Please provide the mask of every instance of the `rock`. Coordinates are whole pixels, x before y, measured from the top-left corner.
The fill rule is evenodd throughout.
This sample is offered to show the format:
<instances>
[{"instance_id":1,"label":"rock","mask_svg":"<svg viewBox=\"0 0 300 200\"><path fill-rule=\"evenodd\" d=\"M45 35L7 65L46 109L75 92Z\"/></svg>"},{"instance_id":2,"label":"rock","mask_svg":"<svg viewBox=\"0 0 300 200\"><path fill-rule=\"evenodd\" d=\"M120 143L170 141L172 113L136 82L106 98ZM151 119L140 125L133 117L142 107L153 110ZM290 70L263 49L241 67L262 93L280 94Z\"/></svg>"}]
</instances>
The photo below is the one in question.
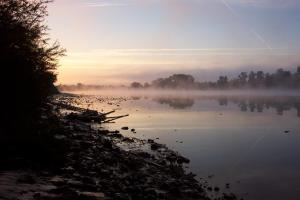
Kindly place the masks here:
<instances>
[{"instance_id":1,"label":"rock","mask_svg":"<svg viewBox=\"0 0 300 200\"><path fill-rule=\"evenodd\" d=\"M122 138L123 136L123 135L119 133L116 133L112 134L113 137L118 138Z\"/></svg>"},{"instance_id":2,"label":"rock","mask_svg":"<svg viewBox=\"0 0 300 200\"><path fill-rule=\"evenodd\" d=\"M115 193L113 199L116 200L129 200L128 196L124 194L120 193Z\"/></svg>"},{"instance_id":3,"label":"rock","mask_svg":"<svg viewBox=\"0 0 300 200\"><path fill-rule=\"evenodd\" d=\"M33 194L33 198L37 200L39 200L41 198L41 194L37 192Z\"/></svg>"},{"instance_id":4,"label":"rock","mask_svg":"<svg viewBox=\"0 0 300 200\"><path fill-rule=\"evenodd\" d=\"M166 159L171 162L175 162L177 160L177 156L173 154L168 154L170 155L167 155Z\"/></svg>"},{"instance_id":5,"label":"rock","mask_svg":"<svg viewBox=\"0 0 300 200\"><path fill-rule=\"evenodd\" d=\"M156 143L152 143L151 146L151 150L157 150L163 147L161 144Z\"/></svg>"},{"instance_id":6,"label":"rock","mask_svg":"<svg viewBox=\"0 0 300 200\"><path fill-rule=\"evenodd\" d=\"M104 193L96 192L80 192L79 195L80 198L88 200L104 200L105 198L105 197Z\"/></svg>"},{"instance_id":7,"label":"rock","mask_svg":"<svg viewBox=\"0 0 300 200\"><path fill-rule=\"evenodd\" d=\"M210 178L210 179L214 177L213 173L212 175L209 175L208 178Z\"/></svg>"},{"instance_id":8,"label":"rock","mask_svg":"<svg viewBox=\"0 0 300 200\"><path fill-rule=\"evenodd\" d=\"M73 167L71 166L69 166L63 169L63 170L68 173L73 173L75 171Z\"/></svg>"},{"instance_id":9,"label":"rock","mask_svg":"<svg viewBox=\"0 0 300 200\"><path fill-rule=\"evenodd\" d=\"M134 140L130 138L126 137L121 141L126 142L134 142Z\"/></svg>"},{"instance_id":10,"label":"rock","mask_svg":"<svg viewBox=\"0 0 300 200\"><path fill-rule=\"evenodd\" d=\"M151 156L149 153L145 152L140 152L136 154L144 158L150 158Z\"/></svg>"},{"instance_id":11,"label":"rock","mask_svg":"<svg viewBox=\"0 0 300 200\"><path fill-rule=\"evenodd\" d=\"M54 134L54 138L58 140L62 140L66 139L66 136L64 135L60 135L56 134L55 136Z\"/></svg>"},{"instance_id":12,"label":"rock","mask_svg":"<svg viewBox=\"0 0 300 200\"><path fill-rule=\"evenodd\" d=\"M223 197L221 197L225 200L237 200L237 197L233 194L227 194L223 193Z\"/></svg>"},{"instance_id":13,"label":"rock","mask_svg":"<svg viewBox=\"0 0 300 200\"><path fill-rule=\"evenodd\" d=\"M108 139L104 139L103 144L105 148L107 148L111 149L112 147L112 142Z\"/></svg>"},{"instance_id":14,"label":"rock","mask_svg":"<svg viewBox=\"0 0 300 200\"><path fill-rule=\"evenodd\" d=\"M73 188L73 187L77 187L77 188L82 186L84 184L81 182L76 180L70 179L67 181L67 183L68 185Z\"/></svg>"},{"instance_id":15,"label":"rock","mask_svg":"<svg viewBox=\"0 0 300 200\"><path fill-rule=\"evenodd\" d=\"M123 127L120 129L125 130L129 130L129 127Z\"/></svg>"},{"instance_id":16,"label":"rock","mask_svg":"<svg viewBox=\"0 0 300 200\"><path fill-rule=\"evenodd\" d=\"M189 173L185 176L189 179L194 179L197 175L191 172Z\"/></svg>"},{"instance_id":17,"label":"rock","mask_svg":"<svg viewBox=\"0 0 300 200\"><path fill-rule=\"evenodd\" d=\"M50 182L56 186L60 186L65 184L65 180L62 178L58 176L53 177L51 180L50 178Z\"/></svg>"},{"instance_id":18,"label":"rock","mask_svg":"<svg viewBox=\"0 0 300 200\"><path fill-rule=\"evenodd\" d=\"M110 133L110 131L106 130L98 130L98 134L106 135Z\"/></svg>"},{"instance_id":19,"label":"rock","mask_svg":"<svg viewBox=\"0 0 300 200\"><path fill-rule=\"evenodd\" d=\"M120 133L120 131L118 130L114 130L116 131L112 131L111 133Z\"/></svg>"},{"instance_id":20,"label":"rock","mask_svg":"<svg viewBox=\"0 0 300 200\"><path fill-rule=\"evenodd\" d=\"M20 176L17 180L18 183L29 184L35 184L36 182L35 178L31 175L27 174Z\"/></svg>"},{"instance_id":21,"label":"rock","mask_svg":"<svg viewBox=\"0 0 300 200\"><path fill-rule=\"evenodd\" d=\"M230 184L228 183L227 182L225 186L227 190L228 189L230 188Z\"/></svg>"},{"instance_id":22,"label":"rock","mask_svg":"<svg viewBox=\"0 0 300 200\"><path fill-rule=\"evenodd\" d=\"M182 156L178 156L177 158L177 162L180 164L185 163L189 163L190 161L190 160Z\"/></svg>"},{"instance_id":23,"label":"rock","mask_svg":"<svg viewBox=\"0 0 300 200\"><path fill-rule=\"evenodd\" d=\"M154 140L150 139L148 139L148 143L155 143Z\"/></svg>"}]
</instances>

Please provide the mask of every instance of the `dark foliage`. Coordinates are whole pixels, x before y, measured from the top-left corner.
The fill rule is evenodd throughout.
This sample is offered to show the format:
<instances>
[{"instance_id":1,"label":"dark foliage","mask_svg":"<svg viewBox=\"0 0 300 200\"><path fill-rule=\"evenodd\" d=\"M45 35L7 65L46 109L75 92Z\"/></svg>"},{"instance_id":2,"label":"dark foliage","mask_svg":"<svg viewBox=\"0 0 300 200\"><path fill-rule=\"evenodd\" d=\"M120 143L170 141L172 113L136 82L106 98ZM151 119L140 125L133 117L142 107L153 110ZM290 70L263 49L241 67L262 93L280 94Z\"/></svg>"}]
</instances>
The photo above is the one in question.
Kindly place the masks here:
<instances>
[{"instance_id":1,"label":"dark foliage","mask_svg":"<svg viewBox=\"0 0 300 200\"><path fill-rule=\"evenodd\" d=\"M143 85L141 83L137 82L135 82L131 83L131 86L129 87L137 89L139 88L143 88Z\"/></svg>"},{"instance_id":2,"label":"dark foliage","mask_svg":"<svg viewBox=\"0 0 300 200\"><path fill-rule=\"evenodd\" d=\"M195 83L195 82L194 78L190 75L180 74L175 74L167 78L161 78L153 81L152 83L152 87L159 88L164 88L168 89L177 88L193 88Z\"/></svg>"},{"instance_id":3,"label":"dark foliage","mask_svg":"<svg viewBox=\"0 0 300 200\"><path fill-rule=\"evenodd\" d=\"M235 89L252 88L256 89L263 88L278 88L299 89L300 87L300 67L298 67L296 72L292 72L287 70L279 69L274 73L266 73L262 71L258 71L256 72L252 71L249 73L245 72L241 72L237 78L234 78L230 80L229 81L227 77L220 76L218 81L217 82L214 86L214 87L219 88L231 88Z\"/></svg>"},{"instance_id":4,"label":"dark foliage","mask_svg":"<svg viewBox=\"0 0 300 200\"><path fill-rule=\"evenodd\" d=\"M37 139L36 135L40 132L37 123L41 115L42 105L46 103L49 95L56 91L54 85L56 78L55 71L58 65L58 58L64 54L64 50L60 48L59 44L56 42L50 46L50 40L47 36L48 27L44 23L47 12L46 7L50 0L0 0L0 51L1 77L0 81L2 89L1 102L2 107L1 117L0 136L1 142L16 140L24 143L31 138Z\"/></svg>"},{"instance_id":5,"label":"dark foliage","mask_svg":"<svg viewBox=\"0 0 300 200\"><path fill-rule=\"evenodd\" d=\"M20 118L20 120L30 117L35 113L42 103L44 103L48 96L53 90L53 84L56 79L56 75L54 71L57 66L57 58L65 53L56 42L49 46L49 38L47 38L47 32L48 28L44 24L44 20L47 15L46 8L46 4L50 1L46 0L0 0L0 45L1 81L3 98L1 98L6 111L5 114L11 119L9 120Z\"/></svg>"}]
</instances>

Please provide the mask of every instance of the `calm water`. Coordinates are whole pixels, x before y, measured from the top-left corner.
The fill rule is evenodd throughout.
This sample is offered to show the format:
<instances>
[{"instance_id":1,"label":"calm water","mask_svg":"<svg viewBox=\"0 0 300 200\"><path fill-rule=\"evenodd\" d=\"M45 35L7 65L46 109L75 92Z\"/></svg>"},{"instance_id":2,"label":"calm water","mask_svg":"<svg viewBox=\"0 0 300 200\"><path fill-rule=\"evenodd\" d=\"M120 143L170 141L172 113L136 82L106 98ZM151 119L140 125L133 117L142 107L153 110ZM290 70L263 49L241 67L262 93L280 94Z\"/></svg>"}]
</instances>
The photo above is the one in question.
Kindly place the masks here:
<instances>
[{"instance_id":1,"label":"calm water","mask_svg":"<svg viewBox=\"0 0 300 200\"><path fill-rule=\"evenodd\" d=\"M106 128L119 130L124 126L136 129L137 133L133 134L129 131L122 131L123 135L145 139L151 138L166 144L191 160L189 169L201 177L209 180L210 185L217 186L226 192L233 192L247 200L300 200L300 96L287 97L268 95L258 97L241 95L225 96L208 95L210 96L184 94L179 97L167 94L163 95L124 95L128 100L124 101L115 94L110 94L109 101L103 101L104 96L97 96L84 97L86 104L101 111L108 111L112 109L118 109L117 114L130 114L129 117L118 120L116 124L106 124ZM230 189L225 188L225 183L230 183Z\"/></svg>"}]
</instances>

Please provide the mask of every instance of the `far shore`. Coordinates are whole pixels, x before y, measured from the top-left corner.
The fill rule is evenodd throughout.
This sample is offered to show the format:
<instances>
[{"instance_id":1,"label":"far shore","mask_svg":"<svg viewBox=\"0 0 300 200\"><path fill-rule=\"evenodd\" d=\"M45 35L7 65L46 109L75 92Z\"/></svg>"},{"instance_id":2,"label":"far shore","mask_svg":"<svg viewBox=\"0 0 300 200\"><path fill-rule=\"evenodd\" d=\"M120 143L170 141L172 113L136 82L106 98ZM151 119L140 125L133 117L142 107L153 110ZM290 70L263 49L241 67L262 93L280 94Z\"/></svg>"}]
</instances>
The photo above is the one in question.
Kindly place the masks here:
<instances>
[{"instance_id":1,"label":"far shore","mask_svg":"<svg viewBox=\"0 0 300 200\"><path fill-rule=\"evenodd\" d=\"M194 97L217 96L243 96L270 97L276 96L287 97L300 97L300 89L242 89L236 90L238 89L216 90L205 90L183 89L142 89L122 88L118 88L110 89L112 88L99 89L95 89L89 88L91 89L86 89L78 90L80 89L72 90L61 90L62 93L75 94L93 95L116 96L142 95L143 96L165 96L188 97Z\"/></svg>"}]
</instances>

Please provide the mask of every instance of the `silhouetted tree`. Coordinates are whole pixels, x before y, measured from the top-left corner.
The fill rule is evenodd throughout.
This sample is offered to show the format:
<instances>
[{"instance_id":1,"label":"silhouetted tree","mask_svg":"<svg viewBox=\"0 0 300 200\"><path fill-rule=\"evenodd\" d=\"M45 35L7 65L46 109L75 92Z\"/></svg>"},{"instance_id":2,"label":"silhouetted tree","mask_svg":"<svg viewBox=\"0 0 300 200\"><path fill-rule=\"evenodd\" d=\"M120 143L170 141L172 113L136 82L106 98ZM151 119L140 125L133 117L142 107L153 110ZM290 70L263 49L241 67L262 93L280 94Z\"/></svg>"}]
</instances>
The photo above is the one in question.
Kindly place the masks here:
<instances>
[{"instance_id":1,"label":"silhouetted tree","mask_svg":"<svg viewBox=\"0 0 300 200\"><path fill-rule=\"evenodd\" d=\"M249 74L248 79L248 83L250 87L254 87L256 83L256 76L255 72L251 71Z\"/></svg>"},{"instance_id":2,"label":"silhouetted tree","mask_svg":"<svg viewBox=\"0 0 300 200\"><path fill-rule=\"evenodd\" d=\"M300 88L300 66L298 66L297 71L294 76L295 87L298 88Z\"/></svg>"},{"instance_id":3,"label":"silhouetted tree","mask_svg":"<svg viewBox=\"0 0 300 200\"><path fill-rule=\"evenodd\" d=\"M63 55L64 51L56 41L53 45L48 44L50 40L47 36L48 27L43 23L47 14L46 7L50 0L0 0L0 51L1 75L1 85L5 86L1 92L5 94L5 98L1 98L2 103L5 107L2 115L6 116L5 125L3 128L11 132L16 125L21 126L30 126L34 116L38 114L38 110L43 103L47 101L47 97L56 89L53 84L56 80L56 75L55 71L58 64L58 57Z\"/></svg>"},{"instance_id":4,"label":"silhouetted tree","mask_svg":"<svg viewBox=\"0 0 300 200\"><path fill-rule=\"evenodd\" d=\"M220 76L217 82L217 84L219 88L223 88L223 89L228 87L228 77L226 76Z\"/></svg>"},{"instance_id":5,"label":"silhouetted tree","mask_svg":"<svg viewBox=\"0 0 300 200\"><path fill-rule=\"evenodd\" d=\"M175 74L167 78L162 78L155 80L152 82L152 86L156 88L160 88L177 89L183 89L194 88L195 86L195 80L193 76L184 74Z\"/></svg>"},{"instance_id":6,"label":"silhouetted tree","mask_svg":"<svg viewBox=\"0 0 300 200\"><path fill-rule=\"evenodd\" d=\"M132 84L131 82L131 88L139 89L144 87L143 86L141 83L137 82L133 82Z\"/></svg>"},{"instance_id":7,"label":"silhouetted tree","mask_svg":"<svg viewBox=\"0 0 300 200\"><path fill-rule=\"evenodd\" d=\"M238 77L239 82L239 86L242 87L246 86L247 82L248 74L245 72L241 72L239 76Z\"/></svg>"},{"instance_id":8,"label":"silhouetted tree","mask_svg":"<svg viewBox=\"0 0 300 200\"><path fill-rule=\"evenodd\" d=\"M149 88L151 85L147 82L145 82L143 86L145 88Z\"/></svg>"},{"instance_id":9,"label":"silhouetted tree","mask_svg":"<svg viewBox=\"0 0 300 200\"><path fill-rule=\"evenodd\" d=\"M259 87L263 87L264 86L265 76L264 72L262 71L257 71L256 76L256 84L255 85Z\"/></svg>"}]
</instances>

